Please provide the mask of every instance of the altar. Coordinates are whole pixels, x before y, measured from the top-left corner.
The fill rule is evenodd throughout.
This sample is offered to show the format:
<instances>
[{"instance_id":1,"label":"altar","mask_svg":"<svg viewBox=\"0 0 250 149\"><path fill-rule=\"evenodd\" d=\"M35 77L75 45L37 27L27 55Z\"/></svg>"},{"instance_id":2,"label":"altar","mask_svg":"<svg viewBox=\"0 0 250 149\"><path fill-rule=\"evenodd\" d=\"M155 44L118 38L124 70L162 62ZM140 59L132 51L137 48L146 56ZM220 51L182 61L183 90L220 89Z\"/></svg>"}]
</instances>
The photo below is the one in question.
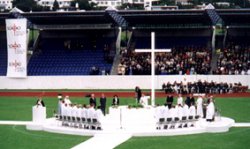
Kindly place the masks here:
<instances>
[{"instance_id":1,"label":"altar","mask_svg":"<svg viewBox=\"0 0 250 149\"><path fill-rule=\"evenodd\" d=\"M155 108L151 106L148 106L144 108L130 108L127 106L120 106L118 107L110 107L109 110L109 115L111 120L112 118L112 121L118 121L120 129L133 130L139 130L143 129L144 130L148 130L155 129L156 124L155 113Z\"/></svg>"},{"instance_id":2,"label":"altar","mask_svg":"<svg viewBox=\"0 0 250 149\"><path fill-rule=\"evenodd\" d=\"M32 107L32 121L34 122L41 123L45 121L46 119L46 107L38 106L36 105Z\"/></svg>"}]
</instances>

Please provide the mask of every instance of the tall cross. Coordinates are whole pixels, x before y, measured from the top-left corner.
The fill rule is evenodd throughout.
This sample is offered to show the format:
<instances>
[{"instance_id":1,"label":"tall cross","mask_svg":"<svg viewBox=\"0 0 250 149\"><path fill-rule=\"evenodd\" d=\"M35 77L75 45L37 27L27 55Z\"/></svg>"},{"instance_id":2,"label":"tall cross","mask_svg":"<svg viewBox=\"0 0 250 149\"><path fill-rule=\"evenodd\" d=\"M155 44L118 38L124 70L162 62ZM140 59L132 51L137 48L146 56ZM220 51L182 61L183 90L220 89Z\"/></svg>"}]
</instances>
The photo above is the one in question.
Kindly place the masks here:
<instances>
[{"instance_id":1,"label":"tall cross","mask_svg":"<svg viewBox=\"0 0 250 149\"><path fill-rule=\"evenodd\" d=\"M151 105L154 106L155 106L155 52L171 52L171 49L155 49L155 32L151 32L151 49L135 49L135 52L142 53L146 52L147 53L151 53Z\"/></svg>"}]
</instances>

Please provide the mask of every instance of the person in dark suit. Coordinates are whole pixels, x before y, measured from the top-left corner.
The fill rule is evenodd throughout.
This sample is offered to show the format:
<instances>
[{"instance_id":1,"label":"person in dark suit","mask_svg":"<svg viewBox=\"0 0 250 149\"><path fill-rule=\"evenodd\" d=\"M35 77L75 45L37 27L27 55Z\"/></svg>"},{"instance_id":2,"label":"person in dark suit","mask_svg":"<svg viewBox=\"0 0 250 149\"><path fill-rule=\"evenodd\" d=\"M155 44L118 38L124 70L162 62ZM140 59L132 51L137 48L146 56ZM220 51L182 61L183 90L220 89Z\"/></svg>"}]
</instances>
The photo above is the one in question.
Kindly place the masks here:
<instances>
[{"instance_id":1,"label":"person in dark suit","mask_svg":"<svg viewBox=\"0 0 250 149\"><path fill-rule=\"evenodd\" d=\"M104 116L105 116L106 102L106 98L104 94L102 92L100 100L100 108Z\"/></svg>"},{"instance_id":2,"label":"person in dark suit","mask_svg":"<svg viewBox=\"0 0 250 149\"><path fill-rule=\"evenodd\" d=\"M191 106L190 95L189 95L186 97L185 104L188 105L189 108Z\"/></svg>"},{"instance_id":3,"label":"person in dark suit","mask_svg":"<svg viewBox=\"0 0 250 149\"><path fill-rule=\"evenodd\" d=\"M91 94L91 96L89 100L89 104L95 108L96 108L96 99L94 94Z\"/></svg>"},{"instance_id":4,"label":"person in dark suit","mask_svg":"<svg viewBox=\"0 0 250 149\"><path fill-rule=\"evenodd\" d=\"M192 94L190 94L190 106L193 105L195 105L195 100Z\"/></svg>"},{"instance_id":5,"label":"person in dark suit","mask_svg":"<svg viewBox=\"0 0 250 149\"><path fill-rule=\"evenodd\" d=\"M136 95L137 103L140 103L140 99L142 95L141 89L137 86L136 85L135 91Z\"/></svg>"},{"instance_id":6,"label":"person in dark suit","mask_svg":"<svg viewBox=\"0 0 250 149\"><path fill-rule=\"evenodd\" d=\"M169 109L172 107L173 101L174 100L172 95L168 95L166 99L166 104L164 105L168 106Z\"/></svg>"},{"instance_id":7,"label":"person in dark suit","mask_svg":"<svg viewBox=\"0 0 250 149\"><path fill-rule=\"evenodd\" d=\"M45 103L43 102L42 97L39 97L37 101L36 100L36 105L39 106L45 107Z\"/></svg>"},{"instance_id":8,"label":"person in dark suit","mask_svg":"<svg viewBox=\"0 0 250 149\"><path fill-rule=\"evenodd\" d=\"M114 106L119 106L119 99L118 95L114 95L113 97L112 104Z\"/></svg>"}]
</instances>

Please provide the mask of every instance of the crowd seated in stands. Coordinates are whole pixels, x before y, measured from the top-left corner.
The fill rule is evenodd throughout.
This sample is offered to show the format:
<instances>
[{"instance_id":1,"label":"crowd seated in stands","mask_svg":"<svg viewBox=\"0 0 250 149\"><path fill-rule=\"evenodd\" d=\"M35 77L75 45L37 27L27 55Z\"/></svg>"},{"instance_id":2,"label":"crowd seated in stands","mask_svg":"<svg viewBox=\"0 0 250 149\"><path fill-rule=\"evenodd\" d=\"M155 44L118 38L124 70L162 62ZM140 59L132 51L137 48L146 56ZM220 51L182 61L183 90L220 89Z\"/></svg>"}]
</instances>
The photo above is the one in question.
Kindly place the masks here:
<instances>
[{"instance_id":1,"label":"crowd seated in stands","mask_svg":"<svg viewBox=\"0 0 250 149\"><path fill-rule=\"evenodd\" d=\"M229 43L228 46L221 51L219 49L217 52L219 55L217 63L217 70L215 70L214 69L213 74L220 74L239 75L250 75L250 46L244 44L240 45L232 43Z\"/></svg>"},{"instance_id":2,"label":"crowd seated in stands","mask_svg":"<svg viewBox=\"0 0 250 149\"><path fill-rule=\"evenodd\" d=\"M212 82L203 81L203 83L200 79L199 81L191 83L192 82L185 82L185 81L178 83L176 81L172 84L169 82L163 84L162 86L162 90L163 90L167 93L189 94L192 93L210 93L214 94L233 93L242 92L246 92L248 88L247 86L241 86L243 85L239 82L240 83L228 83L230 84L223 82L216 82L210 81Z\"/></svg>"},{"instance_id":3,"label":"crowd seated in stands","mask_svg":"<svg viewBox=\"0 0 250 149\"><path fill-rule=\"evenodd\" d=\"M210 70L211 56L211 51L205 47L195 46L191 46L187 47L174 47L170 53L160 53L156 54L155 63L156 61L155 71L157 75L180 74L180 75L185 74L189 75L196 74L209 74ZM135 53L135 51L130 51L126 49L121 49L121 58L120 63L118 67L118 75L151 75L151 58L150 54L144 53Z\"/></svg>"}]
</instances>

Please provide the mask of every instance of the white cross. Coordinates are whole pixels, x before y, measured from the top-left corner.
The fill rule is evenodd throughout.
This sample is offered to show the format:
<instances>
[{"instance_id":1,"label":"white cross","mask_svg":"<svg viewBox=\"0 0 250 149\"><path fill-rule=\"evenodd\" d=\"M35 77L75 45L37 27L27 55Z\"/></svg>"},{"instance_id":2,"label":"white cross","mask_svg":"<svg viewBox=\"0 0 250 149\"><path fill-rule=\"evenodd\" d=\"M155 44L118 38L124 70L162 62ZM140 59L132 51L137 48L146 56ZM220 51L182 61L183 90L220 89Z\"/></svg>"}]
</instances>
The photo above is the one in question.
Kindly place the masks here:
<instances>
[{"instance_id":1,"label":"white cross","mask_svg":"<svg viewBox=\"0 0 250 149\"><path fill-rule=\"evenodd\" d=\"M154 106L155 106L155 78L154 80L155 76L155 52L171 52L171 49L155 49L155 32L151 32L151 49L135 49L135 52L141 53L145 52L147 53L151 52L151 105Z\"/></svg>"}]
</instances>

